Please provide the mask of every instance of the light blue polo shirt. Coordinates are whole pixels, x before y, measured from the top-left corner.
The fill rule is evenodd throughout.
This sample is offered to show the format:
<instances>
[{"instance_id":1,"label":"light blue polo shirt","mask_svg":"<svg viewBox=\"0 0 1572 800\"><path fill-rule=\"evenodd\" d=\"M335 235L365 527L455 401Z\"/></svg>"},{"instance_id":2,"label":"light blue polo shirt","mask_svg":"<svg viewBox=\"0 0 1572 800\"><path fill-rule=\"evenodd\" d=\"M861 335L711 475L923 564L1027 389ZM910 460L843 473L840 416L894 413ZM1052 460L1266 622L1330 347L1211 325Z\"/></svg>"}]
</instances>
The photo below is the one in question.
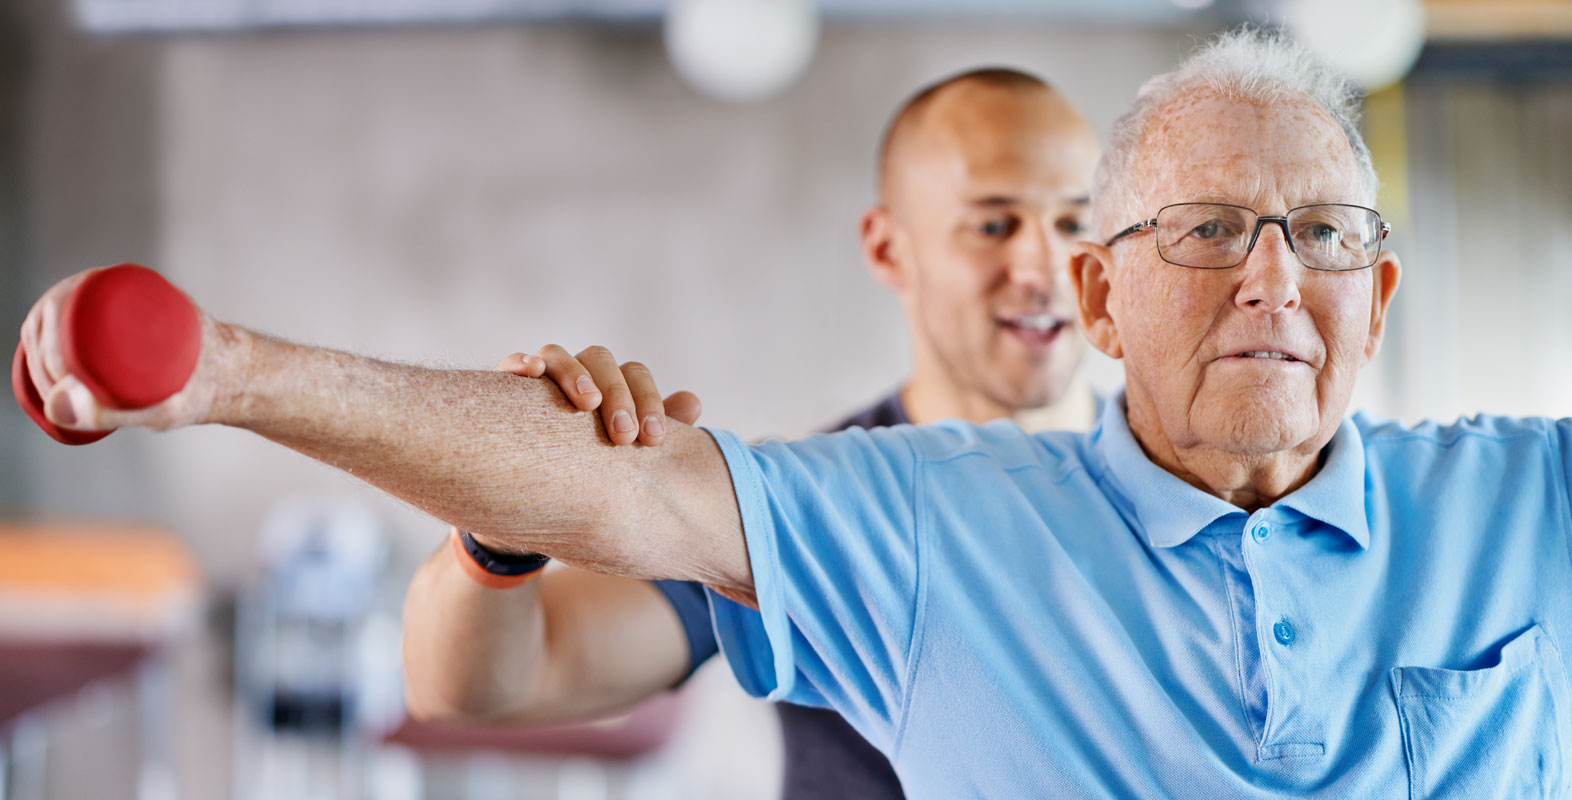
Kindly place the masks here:
<instances>
[{"instance_id":1,"label":"light blue polo shirt","mask_svg":"<svg viewBox=\"0 0 1572 800\"><path fill-rule=\"evenodd\" d=\"M1359 414L1341 424L1315 477L1299 490L1252 515L1190 486L1149 462L1131 436L1120 397L1090 434L1026 434L1013 424L904 426L748 446L731 433L712 431L731 468L761 612L712 596L717 633L739 682L755 696L833 707L888 756L913 798L1258 798L1540 798L1572 795L1572 712L1566 656L1572 649L1572 520L1569 503L1572 420L1479 418L1410 428Z\"/></svg>"}]
</instances>

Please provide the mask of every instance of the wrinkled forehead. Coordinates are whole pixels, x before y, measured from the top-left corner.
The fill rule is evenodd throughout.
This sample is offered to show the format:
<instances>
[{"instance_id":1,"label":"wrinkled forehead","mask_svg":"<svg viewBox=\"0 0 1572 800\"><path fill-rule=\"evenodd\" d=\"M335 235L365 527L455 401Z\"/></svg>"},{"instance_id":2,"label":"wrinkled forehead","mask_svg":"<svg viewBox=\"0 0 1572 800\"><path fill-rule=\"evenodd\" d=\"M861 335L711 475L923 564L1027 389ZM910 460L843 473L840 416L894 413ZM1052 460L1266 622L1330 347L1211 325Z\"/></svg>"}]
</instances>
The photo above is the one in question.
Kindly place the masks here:
<instances>
[{"instance_id":1,"label":"wrinkled forehead","mask_svg":"<svg viewBox=\"0 0 1572 800\"><path fill-rule=\"evenodd\" d=\"M1329 113L1305 96L1289 96L1270 103L1211 94L1182 98L1156 114L1136 146L1134 178L1143 214L1172 203L1200 200L1234 203L1272 214L1310 203L1337 202L1370 205L1359 164L1346 134Z\"/></svg>"}]
</instances>

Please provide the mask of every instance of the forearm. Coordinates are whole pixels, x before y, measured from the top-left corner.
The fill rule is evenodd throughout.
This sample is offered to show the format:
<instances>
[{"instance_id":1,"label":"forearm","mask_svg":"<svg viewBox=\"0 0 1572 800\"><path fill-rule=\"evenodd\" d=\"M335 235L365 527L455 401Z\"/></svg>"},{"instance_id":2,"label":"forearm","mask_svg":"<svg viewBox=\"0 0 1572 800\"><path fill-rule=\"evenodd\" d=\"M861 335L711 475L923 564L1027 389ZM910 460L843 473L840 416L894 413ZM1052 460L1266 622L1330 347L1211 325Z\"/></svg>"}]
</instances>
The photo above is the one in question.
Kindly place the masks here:
<instances>
[{"instance_id":1,"label":"forearm","mask_svg":"<svg viewBox=\"0 0 1572 800\"><path fill-rule=\"evenodd\" d=\"M224 383L235 388L221 392L208 421L246 429L354 475L454 525L491 534L557 531L566 534L592 512L604 512L611 501L598 482L582 480L588 461L613 470L632 453L592 447L598 436L593 415L575 414L548 383L491 372L442 370L396 364L237 331L235 356L223 361L245 370Z\"/></svg>"},{"instance_id":2,"label":"forearm","mask_svg":"<svg viewBox=\"0 0 1572 800\"><path fill-rule=\"evenodd\" d=\"M551 383L487 371L449 371L395 364L339 352L293 344L222 325L216 395L205 421L246 429L352 474L449 523L485 536L489 545L539 552L598 570L638 577L675 577L745 588L751 584L736 510L723 460L706 433L675 424L661 448L607 447L597 415L576 412Z\"/></svg>"}]
</instances>

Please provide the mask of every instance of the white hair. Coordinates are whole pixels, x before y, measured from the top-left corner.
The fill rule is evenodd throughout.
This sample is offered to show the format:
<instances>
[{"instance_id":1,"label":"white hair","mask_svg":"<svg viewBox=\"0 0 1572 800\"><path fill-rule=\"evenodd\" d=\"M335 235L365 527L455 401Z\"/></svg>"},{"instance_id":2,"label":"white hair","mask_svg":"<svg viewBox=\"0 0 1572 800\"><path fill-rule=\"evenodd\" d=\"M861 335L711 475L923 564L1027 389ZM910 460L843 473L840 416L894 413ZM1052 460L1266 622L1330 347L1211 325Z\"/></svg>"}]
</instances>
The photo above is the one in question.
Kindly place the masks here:
<instances>
[{"instance_id":1,"label":"white hair","mask_svg":"<svg viewBox=\"0 0 1572 800\"><path fill-rule=\"evenodd\" d=\"M1199 93L1210 93L1267 105L1295 95L1307 97L1329 113L1344 132L1362 175L1366 203L1373 205L1378 185L1370 154L1358 128L1362 94L1349 81L1324 64L1304 46L1280 32L1248 25L1220 34L1191 54L1176 70L1153 77L1141 87L1131 107L1114 124L1094 178L1093 197L1094 229L1104 236L1113 234L1112 228L1132 221L1110 216L1151 212L1122 207L1132 202L1129 189L1137 149L1154 116L1184 96Z\"/></svg>"}]
</instances>

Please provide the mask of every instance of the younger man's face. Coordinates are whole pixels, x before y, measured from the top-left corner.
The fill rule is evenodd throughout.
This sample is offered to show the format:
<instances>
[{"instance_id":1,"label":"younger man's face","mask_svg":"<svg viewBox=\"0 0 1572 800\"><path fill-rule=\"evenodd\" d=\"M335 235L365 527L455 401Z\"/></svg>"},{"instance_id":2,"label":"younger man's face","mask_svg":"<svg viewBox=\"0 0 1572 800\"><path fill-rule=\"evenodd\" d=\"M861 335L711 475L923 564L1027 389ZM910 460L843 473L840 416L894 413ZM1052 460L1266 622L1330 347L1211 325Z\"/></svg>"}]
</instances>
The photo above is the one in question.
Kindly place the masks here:
<instances>
[{"instance_id":1,"label":"younger man's face","mask_svg":"<svg viewBox=\"0 0 1572 800\"><path fill-rule=\"evenodd\" d=\"M917 358L930 360L933 373L948 375L961 391L981 393L993 402L1011 409L1031 408L1057 401L1080 363L1082 338L1075 329L1076 309L1066 276L1070 245L1082 235L1100 145L1089 125L1060 97L1045 89L958 85L937 96L915 124L919 126L889 164L887 204L895 227L891 255L903 261L906 280L900 291L916 337Z\"/></svg>"}]
</instances>

